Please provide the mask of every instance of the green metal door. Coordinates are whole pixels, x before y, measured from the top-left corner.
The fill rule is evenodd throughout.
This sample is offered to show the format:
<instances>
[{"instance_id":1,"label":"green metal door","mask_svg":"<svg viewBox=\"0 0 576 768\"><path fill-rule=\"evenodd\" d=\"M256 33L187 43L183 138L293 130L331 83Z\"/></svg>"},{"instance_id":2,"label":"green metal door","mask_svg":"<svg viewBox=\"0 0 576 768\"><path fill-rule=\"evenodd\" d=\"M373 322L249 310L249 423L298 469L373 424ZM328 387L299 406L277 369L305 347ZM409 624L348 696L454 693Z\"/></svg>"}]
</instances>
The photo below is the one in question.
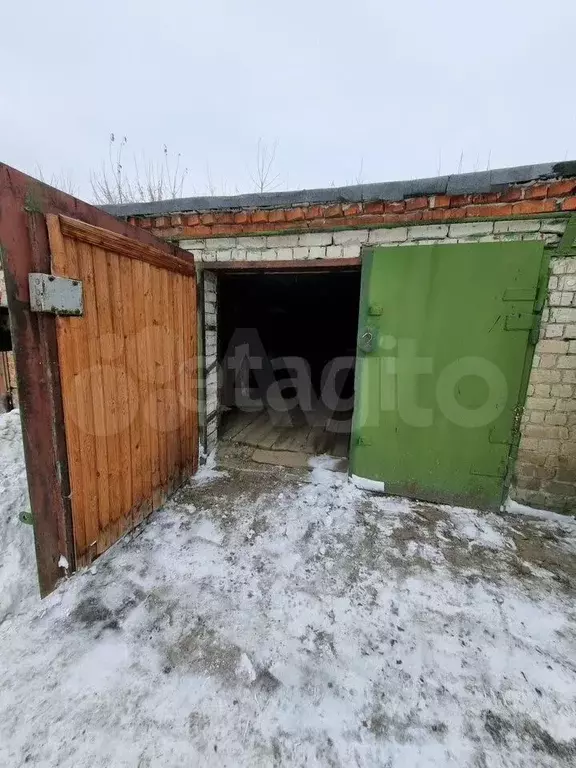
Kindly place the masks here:
<instances>
[{"instance_id":1,"label":"green metal door","mask_svg":"<svg viewBox=\"0 0 576 768\"><path fill-rule=\"evenodd\" d=\"M358 484L407 497L498 510L505 494L511 454L515 450L518 424L542 301L543 243L517 242L374 248L363 256L354 421L351 450L351 473Z\"/></svg>"}]
</instances>

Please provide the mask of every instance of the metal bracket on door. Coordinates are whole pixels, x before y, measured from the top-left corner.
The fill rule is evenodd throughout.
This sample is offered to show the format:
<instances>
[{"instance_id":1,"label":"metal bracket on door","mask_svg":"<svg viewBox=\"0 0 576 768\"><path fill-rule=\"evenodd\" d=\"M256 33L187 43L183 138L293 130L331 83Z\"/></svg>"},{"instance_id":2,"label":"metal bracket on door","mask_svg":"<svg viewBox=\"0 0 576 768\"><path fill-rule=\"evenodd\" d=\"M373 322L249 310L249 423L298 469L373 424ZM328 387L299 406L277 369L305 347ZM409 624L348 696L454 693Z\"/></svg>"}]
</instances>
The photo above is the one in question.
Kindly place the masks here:
<instances>
[{"instance_id":1,"label":"metal bracket on door","mask_svg":"<svg viewBox=\"0 0 576 768\"><path fill-rule=\"evenodd\" d=\"M491 466L489 472L480 466L470 466L470 474L474 476L494 477L501 478L505 478L508 466L508 461L507 456L500 458L496 467Z\"/></svg>"},{"instance_id":2,"label":"metal bracket on door","mask_svg":"<svg viewBox=\"0 0 576 768\"><path fill-rule=\"evenodd\" d=\"M34 312L47 313L66 316L80 316L84 314L82 281L78 280L41 273L29 273L30 310Z\"/></svg>"},{"instance_id":3,"label":"metal bracket on door","mask_svg":"<svg viewBox=\"0 0 576 768\"><path fill-rule=\"evenodd\" d=\"M507 315L505 319L505 331L512 331L525 330L529 331L529 342L534 345L538 340L541 317L541 313L519 313L517 314Z\"/></svg>"}]
</instances>

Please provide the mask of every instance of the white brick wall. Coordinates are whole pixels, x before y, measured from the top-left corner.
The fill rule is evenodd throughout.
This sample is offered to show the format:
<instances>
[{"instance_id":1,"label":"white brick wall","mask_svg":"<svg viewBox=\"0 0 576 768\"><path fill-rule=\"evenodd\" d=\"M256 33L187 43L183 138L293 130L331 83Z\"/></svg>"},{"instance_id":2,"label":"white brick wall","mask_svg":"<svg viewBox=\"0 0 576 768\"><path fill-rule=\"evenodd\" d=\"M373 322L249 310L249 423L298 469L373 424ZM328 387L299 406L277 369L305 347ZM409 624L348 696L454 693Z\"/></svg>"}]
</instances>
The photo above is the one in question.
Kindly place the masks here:
<instances>
[{"instance_id":1,"label":"white brick wall","mask_svg":"<svg viewBox=\"0 0 576 768\"><path fill-rule=\"evenodd\" d=\"M432 244L442 242L506 242L512 240L541 240L551 245L557 244L565 227L565 221L553 220L514 220L510 221L418 225L407 227L396 227L367 230L347 230L330 232L217 238L181 241L179 246L192 252L198 263L238 261L278 261L353 258L359 258L362 245L375 245L390 246L422 244Z\"/></svg>"},{"instance_id":2,"label":"white brick wall","mask_svg":"<svg viewBox=\"0 0 576 768\"><path fill-rule=\"evenodd\" d=\"M576 257L551 258L548 301L543 316L540 338L535 352L521 428L521 439L516 469L515 498L539 507L551 507L565 511L576 511Z\"/></svg>"},{"instance_id":3,"label":"white brick wall","mask_svg":"<svg viewBox=\"0 0 576 768\"><path fill-rule=\"evenodd\" d=\"M204 287L204 355L205 359L204 368L205 372L204 383L205 444L208 453L215 449L217 444L218 406L217 351L217 280L216 275L206 269L203 273Z\"/></svg>"}]
</instances>

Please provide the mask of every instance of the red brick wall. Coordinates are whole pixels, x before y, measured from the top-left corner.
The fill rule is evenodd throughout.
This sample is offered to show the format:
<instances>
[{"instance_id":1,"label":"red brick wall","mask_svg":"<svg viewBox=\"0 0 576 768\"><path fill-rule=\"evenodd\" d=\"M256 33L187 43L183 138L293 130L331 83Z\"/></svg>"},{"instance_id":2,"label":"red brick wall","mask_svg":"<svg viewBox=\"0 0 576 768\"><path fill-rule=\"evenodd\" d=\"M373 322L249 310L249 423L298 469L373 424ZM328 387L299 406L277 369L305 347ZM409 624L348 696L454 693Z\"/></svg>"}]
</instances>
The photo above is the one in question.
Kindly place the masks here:
<instances>
[{"instance_id":1,"label":"red brick wall","mask_svg":"<svg viewBox=\"0 0 576 768\"><path fill-rule=\"evenodd\" d=\"M497 193L470 195L435 195L409 198L401 201L298 206L278 209L253 209L174 214L169 216L130 218L128 222L149 229L162 238L191 239L261 233L349 228L360 228L421 222L443 222L481 218L506 218L576 211L576 178L543 183L535 183L509 186Z\"/></svg>"}]
</instances>

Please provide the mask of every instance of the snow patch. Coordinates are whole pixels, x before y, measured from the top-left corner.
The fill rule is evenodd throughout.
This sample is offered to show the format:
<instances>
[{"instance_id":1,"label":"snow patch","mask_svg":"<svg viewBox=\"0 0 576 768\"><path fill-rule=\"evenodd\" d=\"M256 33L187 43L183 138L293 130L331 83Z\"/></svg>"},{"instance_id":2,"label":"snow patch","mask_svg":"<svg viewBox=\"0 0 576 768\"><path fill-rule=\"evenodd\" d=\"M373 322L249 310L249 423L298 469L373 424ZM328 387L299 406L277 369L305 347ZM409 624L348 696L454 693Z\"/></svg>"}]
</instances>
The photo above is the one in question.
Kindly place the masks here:
<instances>
[{"instance_id":1,"label":"snow patch","mask_svg":"<svg viewBox=\"0 0 576 768\"><path fill-rule=\"evenodd\" d=\"M361 477L353 474L351 477L353 483L359 488L365 490L371 491L377 493L385 493L385 485L384 481L379 481L368 478Z\"/></svg>"},{"instance_id":2,"label":"snow patch","mask_svg":"<svg viewBox=\"0 0 576 768\"><path fill-rule=\"evenodd\" d=\"M448 532L469 543L468 548L478 547L495 551L515 548L514 542L494 527L499 523L493 515L486 515L464 508L444 506L440 508L449 514L449 523L442 523L438 526L441 534Z\"/></svg>"},{"instance_id":3,"label":"snow patch","mask_svg":"<svg viewBox=\"0 0 576 768\"><path fill-rule=\"evenodd\" d=\"M227 477L228 473L223 470L217 470L216 449L208 455L204 464L200 466L195 475L191 478L191 482L197 485L204 485L222 477Z\"/></svg>"},{"instance_id":4,"label":"snow patch","mask_svg":"<svg viewBox=\"0 0 576 768\"><path fill-rule=\"evenodd\" d=\"M347 474L335 470L341 460L325 455L311 457L308 461L308 465L313 468L310 477L310 482L315 485L324 486L328 488L333 487L337 487L347 480Z\"/></svg>"},{"instance_id":5,"label":"snow patch","mask_svg":"<svg viewBox=\"0 0 576 768\"><path fill-rule=\"evenodd\" d=\"M29 510L29 501L21 432L20 414L17 409L0 415L0 624L10 616L16 615L39 600L33 530L32 526L24 523L20 518L21 513Z\"/></svg>"},{"instance_id":6,"label":"snow patch","mask_svg":"<svg viewBox=\"0 0 576 768\"><path fill-rule=\"evenodd\" d=\"M246 654L242 653L236 668L236 675L240 681L250 684L256 680L257 674L252 663Z\"/></svg>"},{"instance_id":7,"label":"snow patch","mask_svg":"<svg viewBox=\"0 0 576 768\"><path fill-rule=\"evenodd\" d=\"M408 499L392 496L377 496L372 499L372 504L377 510L381 512L402 514L411 513L411 503Z\"/></svg>"},{"instance_id":8,"label":"snow patch","mask_svg":"<svg viewBox=\"0 0 576 768\"><path fill-rule=\"evenodd\" d=\"M108 637L98 643L94 643L92 647L87 648L86 652L77 662L74 668L70 670L68 677L63 680L63 690L71 696L83 695L87 692L94 694L101 694L106 690L117 685L119 674L128 667L133 650L124 642L114 637Z\"/></svg>"},{"instance_id":9,"label":"snow patch","mask_svg":"<svg viewBox=\"0 0 576 768\"><path fill-rule=\"evenodd\" d=\"M223 535L219 528L210 520L204 518L191 525L190 532L192 536L202 539L205 541L210 542L219 546L223 540Z\"/></svg>"},{"instance_id":10,"label":"snow patch","mask_svg":"<svg viewBox=\"0 0 576 768\"><path fill-rule=\"evenodd\" d=\"M538 509L527 506L517 502L510 498L508 498L504 506L504 511L510 513L543 519L557 523L567 523L576 524L576 517L572 515L567 515L547 510Z\"/></svg>"}]
</instances>

